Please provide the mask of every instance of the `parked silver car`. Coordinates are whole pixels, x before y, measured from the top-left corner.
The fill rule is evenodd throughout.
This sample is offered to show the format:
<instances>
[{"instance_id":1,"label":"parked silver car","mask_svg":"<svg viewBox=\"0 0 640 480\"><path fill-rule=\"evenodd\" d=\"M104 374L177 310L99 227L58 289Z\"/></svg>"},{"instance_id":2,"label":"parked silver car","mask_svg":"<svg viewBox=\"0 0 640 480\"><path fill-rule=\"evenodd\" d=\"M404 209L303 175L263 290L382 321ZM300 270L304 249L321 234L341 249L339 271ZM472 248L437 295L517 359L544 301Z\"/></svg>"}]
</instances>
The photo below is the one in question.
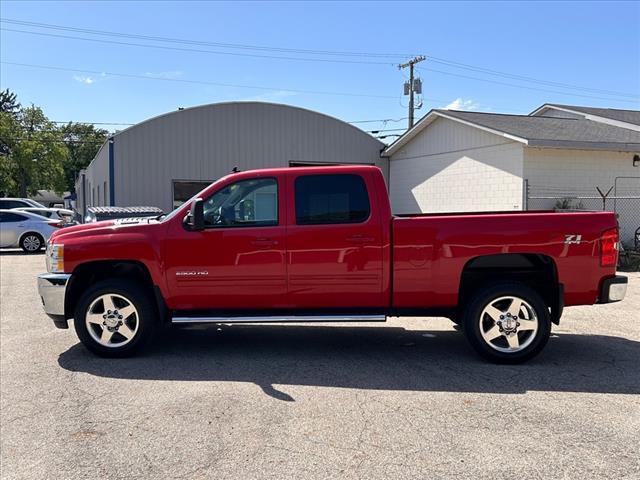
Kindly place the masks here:
<instances>
[{"instance_id":1,"label":"parked silver car","mask_svg":"<svg viewBox=\"0 0 640 480\"><path fill-rule=\"evenodd\" d=\"M28 208L46 208L45 206L34 200L26 198L11 198L5 197L0 199L0 209Z\"/></svg>"},{"instance_id":2,"label":"parked silver car","mask_svg":"<svg viewBox=\"0 0 640 480\"><path fill-rule=\"evenodd\" d=\"M18 208L13 210L18 211L23 211L36 214L53 220L58 220L66 222L64 223L69 223L73 221L74 214L75 213L71 210L60 208L41 208L29 207L27 208Z\"/></svg>"},{"instance_id":3,"label":"parked silver car","mask_svg":"<svg viewBox=\"0 0 640 480\"><path fill-rule=\"evenodd\" d=\"M28 253L33 253L42 249L53 232L65 224L59 220L52 220L33 213L2 209L0 212L0 248L19 247Z\"/></svg>"}]
</instances>

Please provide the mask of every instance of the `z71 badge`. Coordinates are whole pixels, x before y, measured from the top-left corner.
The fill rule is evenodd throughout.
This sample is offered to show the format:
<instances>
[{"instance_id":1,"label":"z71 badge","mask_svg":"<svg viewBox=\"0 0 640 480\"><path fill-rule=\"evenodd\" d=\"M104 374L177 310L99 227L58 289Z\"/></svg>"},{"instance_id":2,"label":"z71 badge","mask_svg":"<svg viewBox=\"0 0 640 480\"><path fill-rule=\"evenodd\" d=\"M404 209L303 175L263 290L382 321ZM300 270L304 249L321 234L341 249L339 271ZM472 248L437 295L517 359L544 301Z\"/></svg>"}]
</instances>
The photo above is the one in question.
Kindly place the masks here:
<instances>
[{"instance_id":1,"label":"z71 badge","mask_svg":"<svg viewBox=\"0 0 640 480\"><path fill-rule=\"evenodd\" d=\"M575 235L565 235L565 244L580 244L583 236L574 234Z\"/></svg>"}]
</instances>

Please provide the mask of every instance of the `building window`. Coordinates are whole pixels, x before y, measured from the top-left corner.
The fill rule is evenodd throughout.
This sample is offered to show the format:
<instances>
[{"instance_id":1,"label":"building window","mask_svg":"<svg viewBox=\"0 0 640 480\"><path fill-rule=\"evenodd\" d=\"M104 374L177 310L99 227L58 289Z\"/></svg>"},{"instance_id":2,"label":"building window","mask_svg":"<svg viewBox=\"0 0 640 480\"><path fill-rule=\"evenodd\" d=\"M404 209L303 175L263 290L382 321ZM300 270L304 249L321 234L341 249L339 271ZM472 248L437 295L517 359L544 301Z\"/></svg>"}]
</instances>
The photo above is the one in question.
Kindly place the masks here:
<instances>
[{"instance_id":1,"label":"building window","mask_svg":"<svg viewBox=\"0 0 640 480\"><path fill-rule=\"evenodd\" d=\"M173 209L177 208L205 188L209 186L212 182L202 181L177 181L173 180Z\"/></svg>"},{"instance_id":2,"label":"building window","mask_svg":"<svg viewBox=\"0 0 640 480\"><path fill-rule=\"evenodd\" d=\"M261 226L274 226L278 224L278 200L277 181L272 178L258 178L254 179L242 180L231 184L218 191L204 201L204 215L205 225L209 227L238 227Z\"/></svg>"},{"instance_id":3,"label":"building window","mask_svg":"<svg viewBox=\"0 0 640 480\"><path fill-rule=\"evenodd\" d=\"M296 223L302 225L348 223L358 223L366 221L370 214L370 208L368 195L365 183L361 176L352 174L339 174L337 175L311 175L298 177L295 181Z\"/></svg>"}]
</instances>

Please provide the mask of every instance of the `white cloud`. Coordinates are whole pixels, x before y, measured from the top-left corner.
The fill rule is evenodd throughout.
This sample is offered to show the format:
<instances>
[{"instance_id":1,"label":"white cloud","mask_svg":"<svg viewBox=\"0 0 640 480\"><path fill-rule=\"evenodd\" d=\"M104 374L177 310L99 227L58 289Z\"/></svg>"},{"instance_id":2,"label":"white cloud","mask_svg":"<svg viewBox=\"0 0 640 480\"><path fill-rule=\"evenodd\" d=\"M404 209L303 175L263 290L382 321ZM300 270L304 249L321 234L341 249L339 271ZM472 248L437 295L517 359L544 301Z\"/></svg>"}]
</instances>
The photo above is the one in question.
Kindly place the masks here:
<instances>
[{"instance_id":1,"label":"white cloud","mask_svg":"<svg viewBox=\"0 0 640 480\"><path fill-rule=\"evenodd\" d=\"M95 83L95 78L94 78L90 76L78 75L74 75L73 79L80 83L82 83L86 85L91 85L91 84Z\"/></svg>"},{"instance_id":2,"label":"white cloud","mask_svg":"<svg viewBox=\"0 0 640 480\"><path fill-rule=\"evenodd\" d=\"M444 109L473 111L474 110L478 110L480 106L478 103L471 99L464 99L460 97L454 100L444 107Z\"/></svg>"}]
</instances>

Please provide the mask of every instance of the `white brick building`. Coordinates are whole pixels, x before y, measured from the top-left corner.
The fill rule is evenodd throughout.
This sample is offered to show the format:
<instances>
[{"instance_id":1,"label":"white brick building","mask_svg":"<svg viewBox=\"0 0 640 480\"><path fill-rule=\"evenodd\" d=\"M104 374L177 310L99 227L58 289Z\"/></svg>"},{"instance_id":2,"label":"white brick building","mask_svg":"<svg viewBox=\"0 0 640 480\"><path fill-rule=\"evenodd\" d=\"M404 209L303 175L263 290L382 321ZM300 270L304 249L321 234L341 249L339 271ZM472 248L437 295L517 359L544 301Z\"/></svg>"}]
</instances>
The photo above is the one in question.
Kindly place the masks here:
<instances>
[{"instance_id":1,"label":"white brick building","mask_svg":"<svg viewBox=\"0 0 640 480\"><path fill-rule=\"evenodd\" d=\"M389 158L389 187L392 206L395 213L513 210L528 208L551 209L561 197L583 197L582 206L589 209L601 209L603 204L598 195L597 186L604 192L614 187L610 195L640 196L640 111L602 109L546 104L529 115L509 115L441 110L432 110L412 128L387 148L383 155ZM627 219L622 212L620 221L627 238L640 224L640 216L630 211ZM631 210L640 209L640 201L636 201ZM613 210L614 204L611 200L606 209Z\"/></svg>"}]
</instances>

